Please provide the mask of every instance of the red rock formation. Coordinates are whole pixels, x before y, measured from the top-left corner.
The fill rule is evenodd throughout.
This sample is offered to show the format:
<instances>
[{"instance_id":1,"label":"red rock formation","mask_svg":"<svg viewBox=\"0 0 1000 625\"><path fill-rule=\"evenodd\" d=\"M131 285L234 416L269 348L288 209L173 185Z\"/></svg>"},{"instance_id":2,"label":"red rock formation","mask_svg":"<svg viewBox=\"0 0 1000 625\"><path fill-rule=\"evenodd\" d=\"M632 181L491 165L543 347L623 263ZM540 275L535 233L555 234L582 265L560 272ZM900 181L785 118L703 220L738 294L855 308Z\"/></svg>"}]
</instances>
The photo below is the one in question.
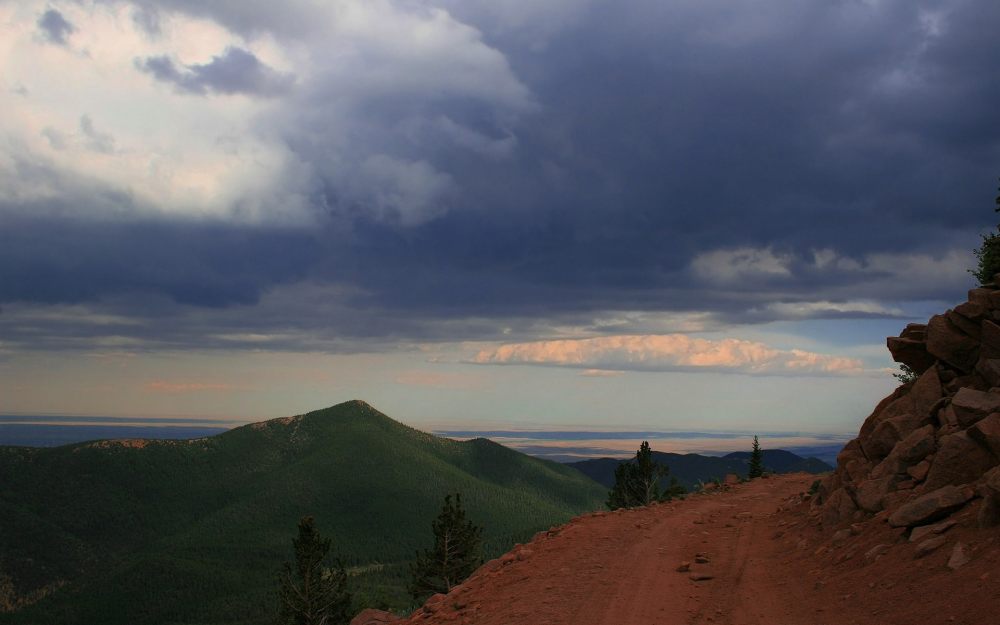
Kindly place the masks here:
<instances>
[{"instance_id":1,"label":"red rock formation","mask_svg":"<svg viewBox=\"0 0 1000 625\"><path fill-rule=\"evenodd\" d=\"M838 526L884 512L893 526L910 527L935 521L963 507L976 496L987 499L981 510L981 524L1000 524L1000 467L1000 419L1000 291L991 285L969 291L969 300L942 315L933 316L927 325L909 324L898 337L889 337L886 343L895 360L912 368L919 376L917 380L903 385L882 401L862 425L858 437L846 445L838 458L836 472L822 483L815 505L825 526Z\"/></svg>"}]
</instances>

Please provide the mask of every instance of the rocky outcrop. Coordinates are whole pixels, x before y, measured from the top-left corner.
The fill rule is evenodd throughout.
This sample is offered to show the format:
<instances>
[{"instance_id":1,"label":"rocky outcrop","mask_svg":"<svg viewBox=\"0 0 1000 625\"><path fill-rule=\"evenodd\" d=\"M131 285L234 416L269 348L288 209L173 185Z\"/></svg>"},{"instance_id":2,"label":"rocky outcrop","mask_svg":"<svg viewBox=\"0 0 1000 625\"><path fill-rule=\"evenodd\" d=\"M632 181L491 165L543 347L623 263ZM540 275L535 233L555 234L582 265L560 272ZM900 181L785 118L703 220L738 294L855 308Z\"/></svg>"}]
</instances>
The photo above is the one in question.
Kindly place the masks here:
<instances>
[{"instance_id":1,"label":"rocky outcrop","mask_svg":"<svg viewBox=\"0 0 1000 625\"><path fill-rule=\"evenodd\" d=\"M898 337L889 337L886 344L894 359L912 369L918 378L901 386L883 400L863 423L857 438L848 443L838 457L836 471L823 481L813 505L824 526L836 526L881 513L893 526L912 528L945 518L976 497L984 498L979 517L980 526L1000 525L1000 289L988 285L971 290L967 301L923 324L908 324Z\"/></svg>"}]
</instances>

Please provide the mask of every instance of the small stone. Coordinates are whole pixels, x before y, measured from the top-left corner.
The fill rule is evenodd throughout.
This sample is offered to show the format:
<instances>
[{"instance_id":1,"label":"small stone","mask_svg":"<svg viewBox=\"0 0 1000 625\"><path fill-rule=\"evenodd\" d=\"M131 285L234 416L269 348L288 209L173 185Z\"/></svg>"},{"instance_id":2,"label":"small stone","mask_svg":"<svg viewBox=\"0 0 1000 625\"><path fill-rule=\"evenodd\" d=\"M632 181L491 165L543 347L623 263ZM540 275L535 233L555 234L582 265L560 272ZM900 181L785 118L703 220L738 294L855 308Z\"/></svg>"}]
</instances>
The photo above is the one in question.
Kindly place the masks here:
<instances>
[{"instance_id":1,"label":"small stone","mask_svg":"<svg viewBox=\"0 0 1000 625\"><path fill-rule=\"evenodd\" d=\"M710 580L715 578L712 574L705 572L694 572L689 575L689 579L696 581L705 581Z\"/></svg>"},{"instance_id":2,"label":"small stone","mask_svg":"<svg viewBox=\"0 0 1000 625\"><path fill-rule=\"evenodd\" d=\"M676 569L677 572L688 572L690 571L691 563L686 561L680 564Z\"/></svg>"},{"instance_id":3,"label":"small stone","mask_svg":"<svg viewBox=\"0 0 1000 625\"><path fill-rule=\"evenodd\" d=\"M959 542L955 544L947 565L950 569L955 570L970 562L971 560L965 553L963 544Z\"/></svg>"},{"instance_id":4,"label":"small stone","mask_svg":"<svg viewBox=\"0 0 1000 625\"><path fill-rule=\"evenodd\" d=\"M872 560L876 559L888 551L891 547L891 545L885 544L879 544L869 550L865 554L864 558L867 560Z\"/></svg>"},{"instance_id":5,"label":"small stone","mask_svg":"<svg viewBox=\"0 0 1000 625\"><path fill-rule=\"evenodd\" d=\"M921 558L931 553L943 545L947 541L947 536L939 535L919 543L916 548L914 558Z\"/></svg>"},{"instance_id":6,"label":"small stone","mask_svg":"<svg viewBox=\"0 0 1000 625\"><path fill-rule=\"evenodd\" d=\"M942 522L932 525L919 526L912 529L910 536L910 542L917 542L930 535L937 534L942 534L957 524L954 519L949 519Z\"/></svg>"},{"instance_id":7,"label":"small stone","mask_svg":"<svg viewBox=\"0 0 1000 625\"><path fill-rule=\"evenodd\" d=\"M832 537L831 541L834 546L838 546L844 543L852 534L851 529L843 529L836 532Z\"/></svg>"},{"instance_id":8,"label":"small stone","mask_svg":"<svg viewBox=\"0 0 1000 625\"><path fill-rule=\"evenodd\" d=\"M695 557L695 563L704 564L708 563L709 559L705 556L700 554Z\"/></svg>"}]
</instances>

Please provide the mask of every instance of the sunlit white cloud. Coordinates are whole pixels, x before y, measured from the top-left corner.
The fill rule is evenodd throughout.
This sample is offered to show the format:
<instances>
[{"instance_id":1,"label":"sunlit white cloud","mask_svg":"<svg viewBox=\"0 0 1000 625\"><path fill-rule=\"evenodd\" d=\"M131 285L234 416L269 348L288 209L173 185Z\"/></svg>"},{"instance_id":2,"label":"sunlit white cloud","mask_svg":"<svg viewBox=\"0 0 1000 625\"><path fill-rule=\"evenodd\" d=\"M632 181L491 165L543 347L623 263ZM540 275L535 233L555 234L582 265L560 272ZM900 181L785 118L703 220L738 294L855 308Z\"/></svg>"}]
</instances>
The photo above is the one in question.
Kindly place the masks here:
<instances>
[{"instance_id":1,"label":"sunlit white cloud","mask_svg":"<svg viewBox=\"0 0 1000 625\"><path fill-rule=\"evenodd\" d=\"M242 222L314 225L331 211L367 211L375 219L407 227L435 218L453 207L444 197L454 184L452 175L426 159L412 157L412 127L486 159L506 158L516 146L517 138L507 130L495 138L446 113L445 103L452 99L476 102L501 129L536 106L530 92L513 73L503 53L485 43L481 33L443 10L382 0L346 0L334 3L298 3L270 13L255 7L206 7L184 2L67 2L54 9L45 0L0 5L0 109L0 168L8 198L30 197L66 201L81 195L78 188L63 183L77 178L107 194L120 194L132 213L217 218ZM116 216L89 202L76 202L76 218L107 218ZM46 181L23 180L12 172L25 166L52 170ZM319 188L339 199L335 202L315 197Z\"/></svg>"},{"instance_id":2,"label":"sunlit white cloud","mask_svg":"<svg viewBox=\"0 0 1000 625\"><path fill-rule=\"evenodd\" d=\"M739 373L753 375L857 375L864 373L864 364L858 359L821 354L797 349L787 350L775 349L763 343L730 338L722 339L703 339L681 334L667 335L627 335L508 344L481 350L470 361L477 364L522 364L582 368L591 370L678 371L706 371Z\"/></svg>"}]
</instances>

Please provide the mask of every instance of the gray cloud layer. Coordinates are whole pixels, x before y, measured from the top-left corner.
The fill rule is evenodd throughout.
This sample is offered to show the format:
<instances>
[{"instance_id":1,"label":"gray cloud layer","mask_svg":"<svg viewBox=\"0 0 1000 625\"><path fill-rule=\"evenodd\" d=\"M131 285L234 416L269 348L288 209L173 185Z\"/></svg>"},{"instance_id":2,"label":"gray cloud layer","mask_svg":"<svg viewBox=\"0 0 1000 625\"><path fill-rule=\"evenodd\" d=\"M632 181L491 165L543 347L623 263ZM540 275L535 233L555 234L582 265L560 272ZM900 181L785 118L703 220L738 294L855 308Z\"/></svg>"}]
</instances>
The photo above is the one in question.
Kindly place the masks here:
<instances>
[{"instance_id":1,"label":"gray cloud layer","mask_svg":"<svg viewBox=\"0 0 1000 625\"><path fill-rule=\"evenodd\" d=\"M0 199L0 301L25 306L73 303L106 308L128 318L173 320L145 330L150 336L182 327L211 336L239 331L372 338L494 337L503 323L535 318L585 324L604 311L708 312L723 322L809 317L893 315L906 301L958 299L977 234L992 225L991 203L1000 161L1000 78L995 71L1000 4L958 0L804 3L632 0L622 3L450 3L447 7L502 55L512 78L500 84L478 84L457 65L416 66L405 52L383 67L384 57L361 49L355 66L332 60L287 96L287 105L260 121L312 174L278 191L307 196L316 220L310 228L250 227L202 220L128 217L133 198L95 184L64 179L37 160L20 163L22 175L41 177L60 192L41 199ZM142 70L186 93L287 94L293 78L269 68L244 49L231 48L204 65L181 66L163 56L137 61ZM268 7L236 2L198 3L175 1L137 3L147 14L183 10L248 35L270 32L283 41L309 40L314 24L310 2ZM339 292L335 313L319 322L301 301L273 302L271 295L306 284ZM88 219L54 219L66 206L83 204ZM198 310L214 310L209 329ZM351 90L336 91L348 72Z\"/></svg>"},{"instance_id":2,"label":"gray cloud layer","mask_svg":"<svg viewBox=\"0 0 1000 625\"><path fill-rule=\"evenodd\" d=\"M211 93L228 94L243 94L270 97L279 95L288 91L294 83L294 76L274 70L263 63L252 52L236 47L230 47L207 63L179 67L167 56L150 57L136 62L137 67L153 76L157 80L173 84L181 92L199 95Z\"/></svg>"}]
</instances>

